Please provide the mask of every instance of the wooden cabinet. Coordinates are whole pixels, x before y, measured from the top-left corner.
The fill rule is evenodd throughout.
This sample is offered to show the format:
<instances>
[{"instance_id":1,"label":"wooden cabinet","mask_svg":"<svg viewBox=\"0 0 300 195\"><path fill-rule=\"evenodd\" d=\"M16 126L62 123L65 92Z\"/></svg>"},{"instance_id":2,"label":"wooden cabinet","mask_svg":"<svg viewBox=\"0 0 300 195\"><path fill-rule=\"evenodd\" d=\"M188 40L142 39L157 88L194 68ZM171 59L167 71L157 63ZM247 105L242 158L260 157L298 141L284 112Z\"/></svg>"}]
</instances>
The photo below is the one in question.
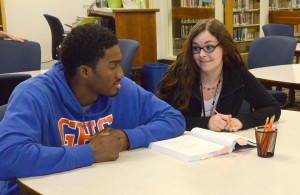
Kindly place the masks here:
<instances>
[{"instance_id":1,"label":"wooden cabinet","mask_svg":"<svg viewBox=\"0 0 300 195\"><path fill-rule=\"evenodd\" d=\"M214 18L215 16L214 1L190 1L189 0L190 4L183 4L187 2L188 1L172 0L172 35L173 51L173 55L177 57L178 54L182 49L185 40L191 28L198 20L206 18ZM191 2L195 2L192 5Z\"/></svg>"},{"instance_id":2,"label":"wooden cabinet","mask_svg":"<svg viewBox=\"0 0 300 195\"><path fill-rule=\"evenodd\" d=\"M0 30L5 31L6 31L6 24L5 11L4 4L4 0L1 0L0 3L0 12L1 10L0 17Z\"/></svg>"},{"instance_id":3,"label":"wooden cabinet","mask_svg":"<svg viewBox=\"0 0 300 195\"><path fill-rule=\"evenodd\" d=\"M118 38L129 39L133 39L139 42L140 46L134 61L134 67L141 67L143 64L157 62L157 55L156 32L156 13L160 9L120 9L98 8L94 8L89 11L89 15L100 16L108 20L113 24L112 28L114 29L116 34Z\"/></svg>"}]
</instances>

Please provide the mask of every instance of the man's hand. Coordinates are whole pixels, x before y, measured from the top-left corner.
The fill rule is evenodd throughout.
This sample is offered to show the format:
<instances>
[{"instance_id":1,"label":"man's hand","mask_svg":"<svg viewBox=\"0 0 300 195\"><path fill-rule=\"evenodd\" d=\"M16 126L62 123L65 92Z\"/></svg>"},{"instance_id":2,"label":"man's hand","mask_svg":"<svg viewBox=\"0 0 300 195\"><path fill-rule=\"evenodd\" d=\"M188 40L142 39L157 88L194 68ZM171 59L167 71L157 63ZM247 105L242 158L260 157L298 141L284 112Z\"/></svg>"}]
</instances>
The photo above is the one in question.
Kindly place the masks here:
<instances>
[{"instance_id":1,"label":"man's hand","mask_svg":"<svg viewBox=\"0 0 300 195\"><path fill-rule=\"evenodd\" d=\"M100 132L96 134L91 138L91 142L89 144L94 154L95 163L96 162L100 162L116 160L119 156L119 152L128 149L129 145L128 139L125 133L121 130L114 129L108 128L109 129L105 129Z\"/></svg>"}]
</instances>

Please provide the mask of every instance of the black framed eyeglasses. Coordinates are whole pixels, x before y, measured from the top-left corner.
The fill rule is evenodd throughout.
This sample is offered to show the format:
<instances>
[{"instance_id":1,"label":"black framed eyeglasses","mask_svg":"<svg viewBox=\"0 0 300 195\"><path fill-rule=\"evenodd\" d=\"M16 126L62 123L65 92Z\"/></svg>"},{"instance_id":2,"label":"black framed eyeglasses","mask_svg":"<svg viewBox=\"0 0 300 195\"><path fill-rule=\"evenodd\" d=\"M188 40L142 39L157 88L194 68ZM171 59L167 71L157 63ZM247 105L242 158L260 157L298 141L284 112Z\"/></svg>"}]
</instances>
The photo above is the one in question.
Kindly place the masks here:
<instances>
[{"instance_id":1,"label":"black framed eyeglasses","mask_svg":"<svg viewBox=\"0 0 300 195\"><path fill-rule=\"evenodd\" d=\"M197 54L201 52L202 48L206 53L212 53L215 49L215 48L219 46L221 44L216 44L218 45L213 46L215 45L207 45L203 47L197 46L192 46L192 52L193 54Z\"/></svg>"}]
</instances>

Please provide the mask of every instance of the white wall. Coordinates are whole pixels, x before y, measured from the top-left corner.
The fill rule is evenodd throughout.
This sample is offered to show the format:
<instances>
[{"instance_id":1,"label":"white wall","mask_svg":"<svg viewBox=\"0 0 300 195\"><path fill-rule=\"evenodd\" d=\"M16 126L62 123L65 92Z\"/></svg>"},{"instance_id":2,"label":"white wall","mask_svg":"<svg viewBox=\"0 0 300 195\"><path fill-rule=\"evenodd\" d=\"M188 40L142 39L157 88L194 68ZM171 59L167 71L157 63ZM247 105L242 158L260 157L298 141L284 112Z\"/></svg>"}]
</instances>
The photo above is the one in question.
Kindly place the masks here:
<instances>
[{"instance_id":1,"label":"white wall","mask_svg":"<svg viewBox=\"0 0 300 195\"><path fill-rule=\"evenodd\" d=\"M95 1L92 0L5 0L5 11L6 15L7 31L10 33L15 34L40 43L42 51L42 62L47 61L52 59L51 46L51 35L50 28L43 14L48 14L53 15L59 18L63 24L70 24L74 22L77 16L86 15L86 11L83 7L83 5L89 5ZM70 29L64 25L65 31Z\"/></svg>"},{"instance_id":2,"label":"white wall","mask_svg":"<svg viewBox=\"0 0 300 195\"><path fill-rule=\"evenodd\" d=\"M152 8L158 8L160 12L156 12L156 20L157 48L157 58L160 59L169 59L171 55L172 42L172 34L171 29L172 25L171 14L171 0L150 0L149 3L149 7Z\"/></svg>"},{"instance_id":3,"label":"white wall","mask_svg":"<svg viewBox=\"0 0 300 195\"><path fill-rule=\"evenodd\" d=\"M70 24L74 22L77 16L86 15L86 9L83 8L83 5L91 5L95 0L4 0L6 17L7 31L12 34L18 35L33 41L40 42L42 53L42 62L46 62L52 60L51 41L51 33L50 28L43 14L48 14L53 15L59 18L63 24ZM170 21L170 8L168 8L168 4L170 4L170 0L150 0L150 8L159 8L161 12L157 12L157 45L158 53L157 55L158 59L168 58L170 55L170 44L169 40L172 34L168 27ZM54 63L53 62L46 63L46 68L47 68ZM70 30L70 28L64 25L65 30Z\"/></svg>"}]
</instances>

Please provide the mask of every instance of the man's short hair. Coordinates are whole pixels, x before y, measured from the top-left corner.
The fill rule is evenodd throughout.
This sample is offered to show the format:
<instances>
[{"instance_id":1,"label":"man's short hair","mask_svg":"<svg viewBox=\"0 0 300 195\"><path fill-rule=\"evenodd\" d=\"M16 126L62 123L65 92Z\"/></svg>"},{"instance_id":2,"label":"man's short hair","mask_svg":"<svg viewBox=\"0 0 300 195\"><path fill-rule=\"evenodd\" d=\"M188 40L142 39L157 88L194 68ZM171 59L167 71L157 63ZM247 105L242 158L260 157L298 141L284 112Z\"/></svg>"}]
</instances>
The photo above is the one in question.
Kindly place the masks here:
<instances>
[{"instance_id":1,"label":"man's short hair","mask_svg":"<svg viewBox=\"0 0 300 195\"><path fill-rule=\"evenodd\" d=\"M77 27L73 29L67 36L64 40L61 47L61 61L64 66L64 71L66 75L70 77L74 76L78 67L82 65L86 65L92 67L94 67L98 60L102 58L105 54L105 50L114 46L118 44L118 40L115 34L112 33L112 31L105 27L100 26L95 24L86 24Z\"/></svg>"}]
</instances>

